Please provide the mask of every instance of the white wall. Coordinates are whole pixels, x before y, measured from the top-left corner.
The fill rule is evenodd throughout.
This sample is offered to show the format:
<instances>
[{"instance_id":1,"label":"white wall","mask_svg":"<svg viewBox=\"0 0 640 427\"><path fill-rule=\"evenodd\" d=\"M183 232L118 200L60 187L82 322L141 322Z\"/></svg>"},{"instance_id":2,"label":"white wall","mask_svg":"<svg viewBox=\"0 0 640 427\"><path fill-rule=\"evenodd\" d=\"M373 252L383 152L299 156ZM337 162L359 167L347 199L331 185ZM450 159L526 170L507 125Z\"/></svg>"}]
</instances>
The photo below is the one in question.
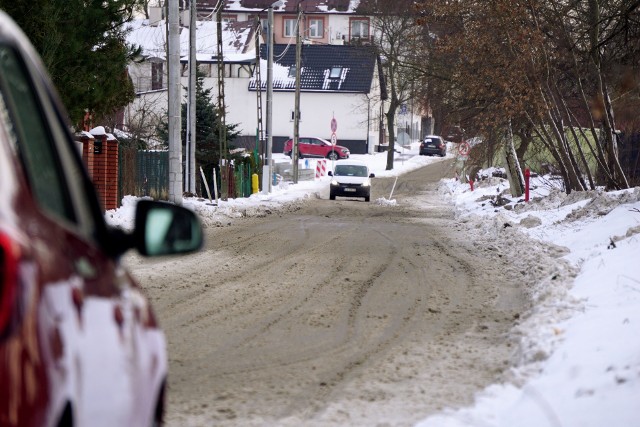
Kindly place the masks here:
<instances>
[{"instance_id":1,"label":"white wall","mask_svg":"<svg viewBox=\"0 0 640 427\"><path fill-rule=\"evenodd\" d=\"M378 127L379 104L373 102L369 103L365 95L359 94L301 92L300 103L301 114L300 129L300 136L314 136L329 139L331 135L330 120L335 117L338 125L336 135L339 143L340 139L368 141L370 132L377 135ZM226 124L238 124L237 129L241 135L255 135L257 124L257 92L248 90L249 78L225 78L225 96L227 111ZM293 137L294 123L291 118L294 107L295 92L283 92L273 91L273 137ZM153 107L157 114L162 114L167 108L167 91L157 91L141 94L128 109L131 115L142 106L148 108ZM205 78L205 88L211 88L213 102L217 102L217 77ZM262 106L263 130L266 130L266 91L262 91ZM186 87L189 79L182 77L182 86ZM182 90L182 96L186 98L186 91ZM369 127L367 121L368 117L370 121Z\"/></svg>"},{"instance_id":2,"label":"white wall","mask_svg":"<svg viewBox=\"0 0 640 427\"><path fill-rule=\"evenodd\" d=\"M309 92L302 92L300 98L300 136L315 136L329 139L331 135L330 121L335 117L338 126L336 134L338 139L348 139L367 140L367 110L368 104L365 97L360 94L324 94ZM294 108L294 93L284 93L274 92L274 136L293 136L293 129L294 123L291 119L291 114Z\"/></svg>"},{"instance_id":3,"label":"white wall","mask_svg":"<svg viewBox=\"0 0 640 427\"><path fill-rule=\"evenodd\" d=\"M300 107L301 112L300 131L300 136L316 136L330 139L331 134L330 123L334 115L338 123L337 138L367 140L367 110L368 104L366 98L360 94L334 94L301 92ZM248 90L248 79L236 78L225 79L225 95L227 110L227 124L239 124L238 129L242 135L255 135L257 124L257 92ZM291 112L293 111L295 94L291 92L281 92L273 91L273 137L284 136L292 137L294 123L291 119ZM215 78L205 79L205 87L212 88L212 92L217 98L217 82ZM263 121L263 129L266 130L266 91L262 91L262 97L263 109L262 113ZM182 85L187 85L185 80Z\"/></svg>"}]
</instances>

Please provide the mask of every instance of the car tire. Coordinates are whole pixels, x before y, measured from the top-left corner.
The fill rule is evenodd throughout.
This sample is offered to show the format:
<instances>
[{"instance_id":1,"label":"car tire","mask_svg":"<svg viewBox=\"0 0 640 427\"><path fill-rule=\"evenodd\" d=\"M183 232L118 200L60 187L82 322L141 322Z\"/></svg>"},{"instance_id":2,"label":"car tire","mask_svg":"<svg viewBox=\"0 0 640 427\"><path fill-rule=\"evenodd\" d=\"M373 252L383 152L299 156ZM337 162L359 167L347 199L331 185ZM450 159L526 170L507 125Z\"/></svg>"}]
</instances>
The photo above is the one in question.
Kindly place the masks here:
<instances>
[{"instance_id":1,"label":"car tire","mask_svg":"<svg viewBox=\"0 0 640 427\"><path fill-rule=\"evenodd\" d=\"M335 200L336 198L336 197L335 193L331 191L330 194L330 200Z\"/></svg>"},{"instance_id":2,"label":"car tire","mask_svg":"<svg viewBox=\"0 0 640 427\"><path fill-rule=\"evenodd\" d=\"M327 154L327 159L332 160L337 160L339 159L339 155L334 151L332 151Z\"/></svg>"},{"instance_id":3,"label":"car tire","mask_svg":"<svg viewBox=\"0 0 640 427\"><path fill-rule=\"evenodd\" d=\"M364 202L370 202L370 196L365 196L364 200L366 201Z\"/></svg>"},{"instance_id":4,"label":"car tire","mask_svg":"<svg viewBox=\"0 0 640 427\"><path fill-rule=\"evenodd\" d=\"M286 156L290 157L291 159L292 155L292 152L290 151L282 153Z\"/></svg>"}]
</instances>

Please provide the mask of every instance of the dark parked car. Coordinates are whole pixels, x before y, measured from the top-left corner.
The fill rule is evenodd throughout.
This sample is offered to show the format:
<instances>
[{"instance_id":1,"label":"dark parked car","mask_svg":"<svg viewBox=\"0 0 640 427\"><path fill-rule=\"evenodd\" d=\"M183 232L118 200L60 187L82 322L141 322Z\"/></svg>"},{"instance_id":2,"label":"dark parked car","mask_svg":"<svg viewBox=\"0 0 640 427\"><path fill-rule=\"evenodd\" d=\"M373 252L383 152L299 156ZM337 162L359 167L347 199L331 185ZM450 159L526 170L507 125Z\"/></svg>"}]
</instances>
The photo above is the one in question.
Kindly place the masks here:
<instances>
[{"instance_id":1,"label":"dark parked car","mask_svg":"<svg viewBox=\"0 0 640 427\"><path fill-rule=\"evenodd\" d=\"M349 158L350 152L348 148L338 145L334 145L330 142L321 138L309 137L300 137L298 141L299 153L299 158L326 158L332 160L345 159ZM285 155L292 157L293 139L290 139L285 142L283 151Z\"/></svg>"},{"instance_id":2,"label":"dark parked car","mask_svg":"<svg viewBox=\"0 0 640 427\"><path fill-rule=\"evenodd\" d=\"M193 212L167 203L144 201L138 202L134 232L128 233L107 227L94 189L64 120L65 116L38 57L26 38L8 16L0 11L0 426L18 427L55 426L153 426L162 422L167 372L166 342L149 302L120 262L121 255L132 247L146 255L162 255L194 251L202 245L200 222Z\"/></svg>"},{"instance_id":3,"label":"dark parked car","mask_svg":"<svg viewBox=\"0 0 640 427\"><path fill-rule=\"evenodd\" d=\"M375 177L374 173L370 173L368 165L366 163L353 160L338 161L334 171L328 173L332 178L330 185L330 200L335 200L336 196L347 197L362 197L366 202L370 202L371 182L371 178Z\"/></svg>"},{"instance_id":4,"label":"dark parked car","mask_svg":"<svg viewBox=\"0 0 640 427\"><path fill-rule=\"evenodd\" d=\"M446 156L446 142L440 136L430 135L426 136L420 145L419 152L420 155L438 155L442 157Z\"/></svg>"}]
</instances>

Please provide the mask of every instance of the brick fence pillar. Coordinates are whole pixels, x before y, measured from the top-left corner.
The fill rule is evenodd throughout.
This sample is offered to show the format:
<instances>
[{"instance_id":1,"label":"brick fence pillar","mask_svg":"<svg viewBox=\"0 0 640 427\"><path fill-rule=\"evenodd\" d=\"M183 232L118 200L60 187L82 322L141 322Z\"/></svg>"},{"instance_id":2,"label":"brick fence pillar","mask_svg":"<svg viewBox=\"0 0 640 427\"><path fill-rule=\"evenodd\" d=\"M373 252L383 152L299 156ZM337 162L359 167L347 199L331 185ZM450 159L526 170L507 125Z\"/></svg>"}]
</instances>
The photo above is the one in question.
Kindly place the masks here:
<instances>
[{"instance_id":1,"label":"brick fence pillar","mask_svg":"<svg viewBox=\"0 0 640 427\"><path fill-rule=\"evenodd\" d=\"M94 134L95 141L94 150L94 172L92 177L94 185L98 193L98 196L102 206L103 210L107 207L105 205L106 183L106 173L107 169L106 152L106 135Z\"/></svg>"},{"instance_id":2,"label":"brick fence pillar","mask_svg":"<svg viewBox=\"0 0 640 427\"><path fill-rule=\"evenodd\" d=\"M93 178L94 168L94 143L95 139L90 133L86 132L82 132L75 135L75 141L82 143L82 159L85 166L89 174L90 178L94 179Z\"/></svg>"},{"instance_id":3,"label":"brick fence pillar","mask_svg":"<svg viewBox=\"0 0 640 427\"><path fill-rule=\"evenodd\" d=\"M98 194L103 210L108 210L118 208L118 142L113 135L106 133L104 127L98 126L90 131L91 135L95 138L93 154L93 173L92 178Z\"/></svg>"},{"instance_id":4,"label":"brick fence pillar","mask_svg":"<svg viewBox=\"0 0 640 427\"><path fill-rule=\"evenodd\" d=\"M119 141L112 135L107 133L106 146L106 174L104 206L106 210L115 209L118 207L118 195L119 173L118 151Z\"/></svg>"}]
</instances>

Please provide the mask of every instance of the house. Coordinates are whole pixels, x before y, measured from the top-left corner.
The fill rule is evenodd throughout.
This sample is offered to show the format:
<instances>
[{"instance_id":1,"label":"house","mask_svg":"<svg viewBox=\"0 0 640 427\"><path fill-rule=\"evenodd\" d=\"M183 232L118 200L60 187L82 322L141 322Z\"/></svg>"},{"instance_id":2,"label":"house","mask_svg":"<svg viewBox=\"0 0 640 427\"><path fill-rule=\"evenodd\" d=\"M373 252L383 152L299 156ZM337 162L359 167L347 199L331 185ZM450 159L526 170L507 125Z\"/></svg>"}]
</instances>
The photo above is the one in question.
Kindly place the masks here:
<instances>
[{"instance_id":1,"label":"house","mask_svg":"<svg viewBox=\"0 0 640 427\"><path fill-rule=\"evenodd\" d=\"M158 122L166 112L168 103L166 52L166 37L167 31L166 20L137 20L129 24L129 31L126 41L142 48L142 58L128 65L128 71L136 92L136 99L125 111L127 130L134 131L138 128L154 129ZM235 107L248 109L249 105L240 105L246 97L248 80L253 74L253 65L256 59L255 47L256 29L252 23L247 21L228 23L224 25L222 46L223 50L226 98L238 100ZM217 92L217 66L218 62L217 41L217 23L212 21L197 21L196 26L196 53L199 69L205 76L205 86L213 88L214 96ZM182 27L180 37L180 51L182 66L182 87L188 87L188 77L189 29ZM250 107L255 110L255 102Z\"/></svg>"},{"instance_id":2,"label":"house","mask_svg":"<svg viewBox=\"0 0 640 427\"><path fill-rule=\"evenodd\" d=\"M371 18L359 12L366 0L286 0L282 6L274 8L274 36L276 44L285 43L295 40L297 17L299 12L303 13L303 22L301 28L304 39L310 42L324 44L360 43L369 41L371 34ZM257 16L262 22L263 31L266 35L267 22L267 10L274 0L225 0L225 5L222 15L223 22L244 21L255 21ZM198 15L201 19L212 16L217 0L199 0L197 3Z\"/></svg>"},{"instance_id":3,"label":"house","mask_svg":"<svg viewBox=\"0 0 640 427\"><path fill-rule=\"evenodd\" d=\"M334 118L338 124L336 135L339 144L348 146L354 154L370 151L382 138L383 118L379 100L380 96L379 70L374 53L367 46L370 39L370 18L357 13L358 0L305 0L301 2L286 1L283 7L274 10L274 40L273 145L274 153L282 149L282 143L293 135L294 84L295 66L295 35L299 4L302 15L302 62L300 135L331 138L331 122ZM223 14L223 54L225 85L226 123L238 125L241 136L233 145L255 147L258 114L255 70L259 63L262 90L266 91L266 53L263 34L268 8L274 1L256 0L227 0ZM151 19L133 22L127 41L142 46L144 60L130 65L129 72L136 89L137 99L127 110L129 127L144 126L143 118L158 117L167 109L166 54L166 23L156 11ZM218 89L217 24L212 13L216 1L198 1L198 20L196 26L196 45L198 68L205 73L204 88L211 88L215 99ZM183 77L182 86L187 87L188 28L182 27L180 36ZM266 117L266 95L261 93L263 122ZM260 58L256 56L256 39L262 44Z\"/></svg>"},{"instance_id":4,"label":"house","mask_svg":"<svg viewBox=\"0 0 640 427\"><path fill-rule=\"evenodd\" d=\"M332 135L331 123L334 118L337 123L336 137L339 144L349 147L352 153L363 154L374 148L368 144L376 144L378 135L377 116L380 83L376 65L377 59L375 52L367 46L309 44L301 47L300 108L300 136L314 136L330 139ZM273 152L281 151L281 143L293 135L294 107L294 97L296 88L295 69L295 50L290 45L278 44L274 46L273 87ZM249 90L255 92L257 88L257 82L255 77L249 81ZM266 60L261 59L262 76L266 75ZM268 56L266 46L262 45L261 50L261 58ZM262 80L260 87L266 91L266 81Z\"/></svg>"}]
</instances>

